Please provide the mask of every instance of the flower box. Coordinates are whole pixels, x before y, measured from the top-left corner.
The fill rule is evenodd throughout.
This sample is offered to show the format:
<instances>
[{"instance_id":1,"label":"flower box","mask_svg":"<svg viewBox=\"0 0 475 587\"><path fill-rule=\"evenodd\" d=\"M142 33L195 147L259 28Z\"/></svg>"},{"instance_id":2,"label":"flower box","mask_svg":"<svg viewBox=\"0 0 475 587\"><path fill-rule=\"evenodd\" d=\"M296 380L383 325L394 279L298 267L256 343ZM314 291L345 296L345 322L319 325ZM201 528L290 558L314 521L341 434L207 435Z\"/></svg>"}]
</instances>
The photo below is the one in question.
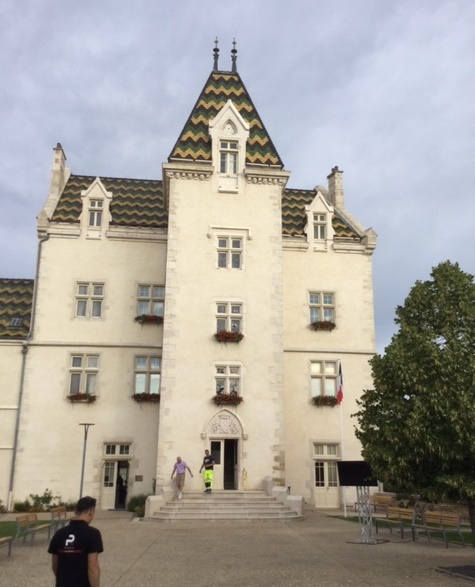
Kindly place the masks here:
<instances>
[{"instance_id":1,"label":"flower box","mask_svg":"<svg viewBox=\"0 0 475 587\"><path fill-rule=\"evenodd\" d=\"M96 395L94 394L82 393L77 393L75 394L71 394L67 396L67 398L70 402L75 403L92 403L96 401Z\"/></svg>"},{"instance_id":2,"label":"flower box","mask_svg":"<svg viewBox=\"0 0 475 587\"><path fill-rule=\"evenodd\" d=\"M154 393L153 394L149 393L137 393L139 394L134 394L132 397L135 401L140 402L158 403L160 400L160 394Z\"/></svg>"},{"instance_id":3,"label":"flower box","mask_svg":"<svg viewBox=\"0 0 475 587\"><path fill-rule=\"evenodd\" d=\"M232 331L222 330L215 333L214 337L218 342L225 343L229 342L234 343L238 343L245 337L242 333L238 331Z\"/></svg>"},{"instance_id":4,"label":"flower box","mask_svg":"<svg viewBox=\"0 0 475 587\"><path fill-rule=\"evenodd\" d=\"M217 394L213 396L212 401L217 405L238 405L243 401L243 397L239 395L234 393L230 394L220 393L222 394Z\"/></svg>"},{"instance_id":5,"label":"flower box","mask_svg":"<svg viewBox=\"0 0 475 587\"><path fill-rule=\"evenodd\" d=\"M334 407L338 402L336 397L332 396L319 395L312 398L311 402L312 400L313 405L318 406L325 406Z\"/></svg>"},{"instance_id":6,"label":"flower box","mask_svg":"<svg viewBox=\"0 0 475 587\"><path fill-rule=\"evenodd\" d=\"M149 315L144 314L134 317L134 321L139 323L143 325L144 324L162 324L163 322L163 316L155 315Z\"/></svg>"},{"instance_id":7,"label":"flower box","mask_svg":"<svg viewBox=\"0 0 475 587\"><path fill-rule=\"evenodd\" d=\"M317 321L310 324L310 328L316 331L317 330L321 330L332 331L336 326L336 324L330 321Z\"/></svg>"}]
</instances>

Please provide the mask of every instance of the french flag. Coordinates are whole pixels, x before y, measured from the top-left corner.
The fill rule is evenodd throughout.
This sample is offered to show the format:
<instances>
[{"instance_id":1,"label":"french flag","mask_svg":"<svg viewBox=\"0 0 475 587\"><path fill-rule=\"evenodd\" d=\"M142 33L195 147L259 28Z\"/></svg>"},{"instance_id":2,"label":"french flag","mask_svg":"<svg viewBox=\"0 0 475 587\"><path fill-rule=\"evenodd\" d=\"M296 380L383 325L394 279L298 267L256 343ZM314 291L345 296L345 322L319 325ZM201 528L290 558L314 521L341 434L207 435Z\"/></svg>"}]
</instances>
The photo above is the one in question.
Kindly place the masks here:
<instances>
[{"instance_id":1,"label":"french flag","mask_svg":"<svg viewBox=\"0 0 475 587\"><path fill-rule=\"evenodd\" d=\"M337 404L340 405L343 399L343 381L341 363L340 361L339 366L339 371L337 381L337 392L336 396L337 400Z\"/></svg>"}]
</instances>

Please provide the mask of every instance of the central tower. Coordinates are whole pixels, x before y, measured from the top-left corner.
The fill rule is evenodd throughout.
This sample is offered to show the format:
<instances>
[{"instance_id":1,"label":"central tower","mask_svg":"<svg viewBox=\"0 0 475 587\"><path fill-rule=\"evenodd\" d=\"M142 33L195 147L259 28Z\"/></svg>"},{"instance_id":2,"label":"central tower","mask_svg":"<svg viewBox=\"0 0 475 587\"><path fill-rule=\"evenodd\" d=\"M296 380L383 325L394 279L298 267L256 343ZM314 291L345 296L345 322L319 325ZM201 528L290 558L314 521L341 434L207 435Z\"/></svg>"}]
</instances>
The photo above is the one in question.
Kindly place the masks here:
<instances>
[{"instance_id":1,"label":"central tower","mask_svg":"<svg viewBox=\"0 0 475 587\"><path fill-rule=\"evenodd\" d=\"M279 484L285 481L284 449L283 376L282 193L289 176L237 71L236 65L237 51L233 46L231 72L218 69L218 47L214 48L214 67L163 169L165 195L169 213L163 349L163 366L157 464L157 490L166 490L175 457L181 455L196 468L205 450L210 449L215 459L215 489L261 489L264 478L270 476Z\"/></svg>"}]
</instances>

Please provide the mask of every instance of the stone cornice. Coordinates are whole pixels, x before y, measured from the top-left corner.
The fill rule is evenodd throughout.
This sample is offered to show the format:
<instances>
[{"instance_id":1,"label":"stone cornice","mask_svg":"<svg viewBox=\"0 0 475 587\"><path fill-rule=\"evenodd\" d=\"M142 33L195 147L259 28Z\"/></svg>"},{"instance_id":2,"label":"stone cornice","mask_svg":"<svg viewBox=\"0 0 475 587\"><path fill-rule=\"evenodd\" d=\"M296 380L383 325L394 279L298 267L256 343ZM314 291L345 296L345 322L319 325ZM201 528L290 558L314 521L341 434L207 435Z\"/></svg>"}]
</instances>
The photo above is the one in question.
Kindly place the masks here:
<instances>
[{"instance_id":1,"label":"stone cornice","mask_svg":"<svg viewBox=\"0 0 475 587\"><path fill-rule=\"evenodd\" d=\"M286 172L281 172L274 170L269 170L265 169L259 170L252 169L254 170L245 169L244 173L246 180L247 184L270 185L278 185L284 187L289 179L290 174Z\"/></svg>"},{"instance_id":2,"label":"stone cornice","mask_svg":"<svg viewBox=\"0 0 475 587\"><path fill-rule=\"evenodd\" d=\"M212 166L209 164L199 164L187 162L173 163L164 164L163 167L164 178L168 180L175 179L198 181L209 181L211 177L213 170Z\"/></svg>"},{"instance_id":3,"label":"stone cornice","mask_svg":"<svg viewBox=\"0 0 475 587\"><path fill-rule=\"evenodd\" d=\"M178 179L206 181L209 181L212 174L211 172L196 171L186 170L166 170L166 177L169 179Z\"/></svg>"}]
</instances>

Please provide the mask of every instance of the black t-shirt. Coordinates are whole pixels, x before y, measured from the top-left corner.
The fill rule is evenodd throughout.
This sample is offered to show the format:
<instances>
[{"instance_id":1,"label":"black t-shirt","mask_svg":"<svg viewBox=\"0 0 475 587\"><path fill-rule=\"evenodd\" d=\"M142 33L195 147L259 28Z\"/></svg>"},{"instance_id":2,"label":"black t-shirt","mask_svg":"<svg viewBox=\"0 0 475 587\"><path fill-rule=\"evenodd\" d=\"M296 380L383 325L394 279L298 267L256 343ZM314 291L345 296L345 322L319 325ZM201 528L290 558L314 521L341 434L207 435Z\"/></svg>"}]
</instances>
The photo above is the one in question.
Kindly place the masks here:
<instances>
[{"instance_id":1,"label":"black t-shirt","mask_svg":"<svg viewBox=\"0 0 475 587\"><path fill-rule=\"evenodd\" d=\"M212 456L210 455L204 457L203 462L205 469L209 470L213 470L214 460Z\"/></svg>"},{"instance_id":2,"label":"black t-shirt","mask_svg":"<svg viewBox=\"0 0 475 587\"><path fill-rule=\"evenodd\" d=\"M78 520L72 520L69 525L57 531L51 540L48 550L49 553L58 556L58 565L56 581L56 587L90 587L88 576L88 554L93 553L99 553L103 552L103 546L100 532L95 528L89 526L86 521Z\"/></svg>"}]
</instances>

